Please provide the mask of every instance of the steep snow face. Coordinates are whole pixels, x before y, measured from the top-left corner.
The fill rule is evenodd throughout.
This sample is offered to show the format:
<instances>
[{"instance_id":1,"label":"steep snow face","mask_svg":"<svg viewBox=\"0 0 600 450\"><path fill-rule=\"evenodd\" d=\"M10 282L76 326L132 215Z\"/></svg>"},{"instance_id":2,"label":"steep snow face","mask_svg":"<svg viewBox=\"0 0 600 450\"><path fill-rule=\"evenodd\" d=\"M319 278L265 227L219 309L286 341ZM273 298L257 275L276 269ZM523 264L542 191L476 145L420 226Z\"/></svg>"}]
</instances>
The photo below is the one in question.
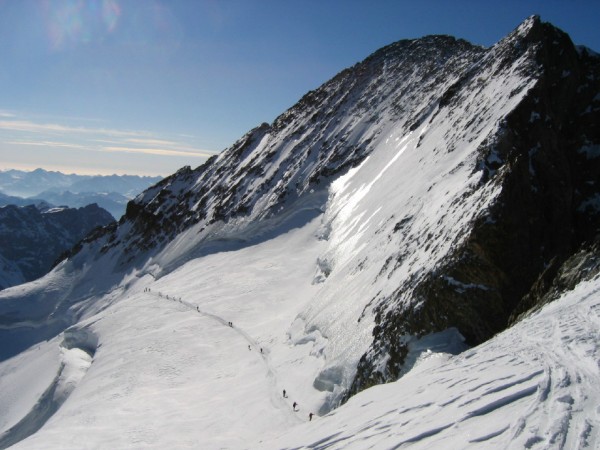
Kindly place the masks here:
<instances>
[{"instance_id":1,"label":"steep snow face","mask_svg":"<svg viewBox=\"0 0 600 450\"><path fill-rule=\"evenodd\" d=\"M384 316L387 310L419 308L419 299L412 294L415 287L465 241L474 221L488 215L488 209L500 192L500 184L493 180L482 183L478 162L482 145L500 132L502 119L513 110L536 82L530 71L535 69L531 55L534 49L524 46L518 58L504 56L507 46L515 46L511 39L503 41L482 58L441 102L437 102L417 127L408 128L403 124L392 124L373 143L375 150L362 164L334 182L325 216L324 236L328 241L328 249L319 259L323 289L301 316L309 330L318 329L328 340L326 351L327 366L316 383L334 387L332 402L350 387L358 361L371 345L375 315ZM389 347L378 357L375 370L385 377L396 378L400 373L391 374L386 366L390 356ZM407 344L417 337L399 331L395 339ZM463 286L464 289L489 289L485 286ZM524 31L520 29L514 33L518 36Z\"/></svg>"},{"instance_id":2,"label":"steep snow face","mask_svg":"<svg viewBox=\"0 0 600 450\"><path fill-rule=\"evenodd\" d=\"M429 118L411 132L400 130L389 134L387 157L375 151L364 164L336 187L328 210L331 248L320 260L329 275L322 294L305 313L308 329L316 327L332 340L327 368L321 376L345 388L352 377L349 395L375 384L396 379L411 368L411 346L425 335L456 327L471 346L484 341L507 326L510 314L527 304L520 301L539 278L551 279L567 256L597 233L598 215L577 216L577 203L598 188L599 166L582 164L578 151L582 141L598 142L598 128L589 124L589 119L573 120L586 112L596 94L598 65L579 58L567 35L533 17L482 56L443 96ZM349 361L360 357L355 375L336 369L338 357L347 371ZM530 121L533 107L544 113L545 122ZM562 74L568 66L577 77L566 82ZM319 317L339 316L339 324L324 323ZM346 301L357 291L361 302ZM367 344L370 329L374 340Z\"/></svg>"}]
</instances>

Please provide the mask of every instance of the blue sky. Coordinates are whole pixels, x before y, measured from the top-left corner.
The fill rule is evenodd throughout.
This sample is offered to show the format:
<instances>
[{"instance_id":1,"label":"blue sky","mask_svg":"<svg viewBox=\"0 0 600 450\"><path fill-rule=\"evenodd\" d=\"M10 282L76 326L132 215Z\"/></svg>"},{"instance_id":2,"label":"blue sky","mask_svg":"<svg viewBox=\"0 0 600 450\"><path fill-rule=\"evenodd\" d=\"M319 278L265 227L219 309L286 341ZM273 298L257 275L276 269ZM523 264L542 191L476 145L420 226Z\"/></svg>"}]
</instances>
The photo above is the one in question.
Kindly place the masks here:
<instances>
[{"instance_id":1,"label":"blue sky","mask_svg":"<svg viewBox=\"0 0 600 450\"><path fill-rule=\"evenodd\" d=\"M198 166L210 155L221 151L254 126L274 119L310 89L314 89L345 68L361 60L379 48L397 40L433 34L450 34L487 47L495 43L533 13L567 31L575 42L600 51L600 2L596 0L447 1L253 0L0 0L0 169L16 168L30 170L39 167L73 173L118 173L168 175L184 165Z\"/></svg>"}]
</instances>

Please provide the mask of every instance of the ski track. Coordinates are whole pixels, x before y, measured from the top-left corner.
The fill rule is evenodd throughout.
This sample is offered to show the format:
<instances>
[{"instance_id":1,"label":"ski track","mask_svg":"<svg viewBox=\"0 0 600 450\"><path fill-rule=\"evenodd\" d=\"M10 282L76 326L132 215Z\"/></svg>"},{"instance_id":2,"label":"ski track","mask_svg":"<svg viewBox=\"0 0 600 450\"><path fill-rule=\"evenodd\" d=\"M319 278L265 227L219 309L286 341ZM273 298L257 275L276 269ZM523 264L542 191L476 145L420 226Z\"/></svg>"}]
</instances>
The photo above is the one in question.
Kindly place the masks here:
<instances>
[{"instance_id":1,"label":"ski track","mask_svg":"<svg viewBox=\"0 0 600 450\"><path fill-rule=\"evenodd\" d=\"M525 448L532 448L539 444L555 448L598 448L599 442L595 440L592 431L600 429L600 417L590 418L585 416L584 411L597 406L598 396L594 391L600 384L599 361L596 344L600 339L600 303L594 302L584 309L576 304L565 309L559 318L547 315L547 320L534 322L536 326L531 326L524 335L531 347L531 359L544 363L543 378L539 385L537 401L518 421L524 425L514 431L515 438L527 429L529 436L524 443ZM536 415L553 418L553 420L536 423L527 419ZM548 350L548 342L561 343ZM591 295L598 295L597 291ZM595 410L600 413L600 408Z\"/></svg>"},{"instance_id":2,"label":"ski track","mask_svg":"<svg viewBox=\"0 0 600 450\"><path fill-rule=\"evenodd\" d=\"M282 389L280 389L277 376L271 364L267 349L261 347L259 343L247 333L235 325L230 326L228 321L218 315L207 312L199 308L199 305L193 304L180 297L177 297L149 290L144 293L157 298L164 299L178 303L183 305L205 317L211 319L236 332L249 344L250 348L259 349L255 353L260 356L266 367L267 372L267 376L273 388L272 390L271 401L276 407L290 411L290 417L294 417L299 423L304 422L297 414L292 414L293 410L291 406L285 402L284 397L281 395ZM286 398L291 398L288 394Z\"/></svg>"}]
</instances>

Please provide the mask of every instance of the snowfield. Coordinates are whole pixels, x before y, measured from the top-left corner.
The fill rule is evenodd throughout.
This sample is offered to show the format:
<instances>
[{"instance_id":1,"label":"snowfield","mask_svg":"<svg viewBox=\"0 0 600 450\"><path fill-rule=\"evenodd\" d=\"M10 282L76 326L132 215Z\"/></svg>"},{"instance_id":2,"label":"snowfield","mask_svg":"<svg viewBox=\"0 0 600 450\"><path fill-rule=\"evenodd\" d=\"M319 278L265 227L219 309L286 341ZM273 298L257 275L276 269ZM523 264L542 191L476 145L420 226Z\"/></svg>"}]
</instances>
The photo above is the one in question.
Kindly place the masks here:
<instances>
[{"instance_id":1,"label":"snowfield","mask_svg":"<svg viewBox=\"0 0 600 450\"><path fill-rule=\"evenodd\" d=\"M326 244L318 239L321 218L278 238L237 251L219 253L195 260L157 281L147 275L132 283L117 301L108 298L109 307L70 328L67 332L0 364L1 446L22 438L13 448L204 448L208 449L359 448L598 448L599 406L600 278L583 284L531 317L484 344L455 356L439 351L437 345L449 339L424 338L414 368L399 381L365 390L336 410L308 422L308 412L317 413L327 394L312 386L316 375L327 363L323 350L328 339L315 330L307 334L298 316L310 296L318 296L319 284L313 284L317 257ZM49 406L50 413L39 412L38 400ZM298 402L298 412L292 410L292 402Z\"/></svg>"},{"instance_id":2,"label":"snowfield","mask_svg":"<svg viewBox=\"0 0 600 450\"><path fill-rule=\"evenodd\" d=\"M305 301L316 288L312 283L315 261L322 244L316 236L319 219L307 226L263 244L234 252L220 253L193 261L157 281L147 275L136 281L116 301L111 296L97 301L112 305L72 327L65 333L0 364L0 429L5 432L0 438L0 447L24 436L28 430L36 431L36 425L27 416L41 396L52 397L45 402L57 405L56 412L48 417L36 416L39 420L50 419L39 432L17 444L14 448L244 448L248 442L273 437L308 419L308 409L317 409L323 395L310 385L322 363L318 353L319 339L297 338L287 332ZM66 391L44 394L48 387L57 383L73 387L64 404L59 404ZM73 355L63 355L67 346L93 358L91 365ZM292 412L293 400L300 404L301 412ZM288 391L288 399L282 397L283 389ZM84 377L75 374L87 369Z\"/></svg>"}]
</instances>

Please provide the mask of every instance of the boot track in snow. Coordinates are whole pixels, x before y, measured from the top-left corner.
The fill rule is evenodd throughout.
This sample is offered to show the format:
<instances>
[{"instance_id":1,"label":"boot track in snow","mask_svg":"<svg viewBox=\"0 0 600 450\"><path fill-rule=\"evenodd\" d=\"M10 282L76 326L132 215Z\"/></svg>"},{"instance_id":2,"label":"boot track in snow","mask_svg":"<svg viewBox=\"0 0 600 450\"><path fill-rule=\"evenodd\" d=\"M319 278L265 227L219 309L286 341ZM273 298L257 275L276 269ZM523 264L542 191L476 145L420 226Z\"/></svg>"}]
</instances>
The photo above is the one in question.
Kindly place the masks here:
<instances>
[{"instance_id":1,"label":"boot track in snow","mask_svg":"<svg viewBox=\"0 0 600 450\"><path fill-rule=\"evenodd\" d=\"M271 398L272 403L281 409L293 411L290 405L287 404L280 394L282 390L278 384L276 373L272 367L268 353L264 348L260 347L259 343L247 333L238 327L230 325L230 322L219 316L202 310L199 306L186 301L179 297L168 295L158 292L148 290L144 292L154 297L169 300L183 305L203 316L213 320L235 331L248 343L251 348L263 350L256 352L262 359L266 367L267 373L267 377L270 381L273 388ZM299 422L304 422L297 414L290 414Z\"/></svg>"}]
</instances>

